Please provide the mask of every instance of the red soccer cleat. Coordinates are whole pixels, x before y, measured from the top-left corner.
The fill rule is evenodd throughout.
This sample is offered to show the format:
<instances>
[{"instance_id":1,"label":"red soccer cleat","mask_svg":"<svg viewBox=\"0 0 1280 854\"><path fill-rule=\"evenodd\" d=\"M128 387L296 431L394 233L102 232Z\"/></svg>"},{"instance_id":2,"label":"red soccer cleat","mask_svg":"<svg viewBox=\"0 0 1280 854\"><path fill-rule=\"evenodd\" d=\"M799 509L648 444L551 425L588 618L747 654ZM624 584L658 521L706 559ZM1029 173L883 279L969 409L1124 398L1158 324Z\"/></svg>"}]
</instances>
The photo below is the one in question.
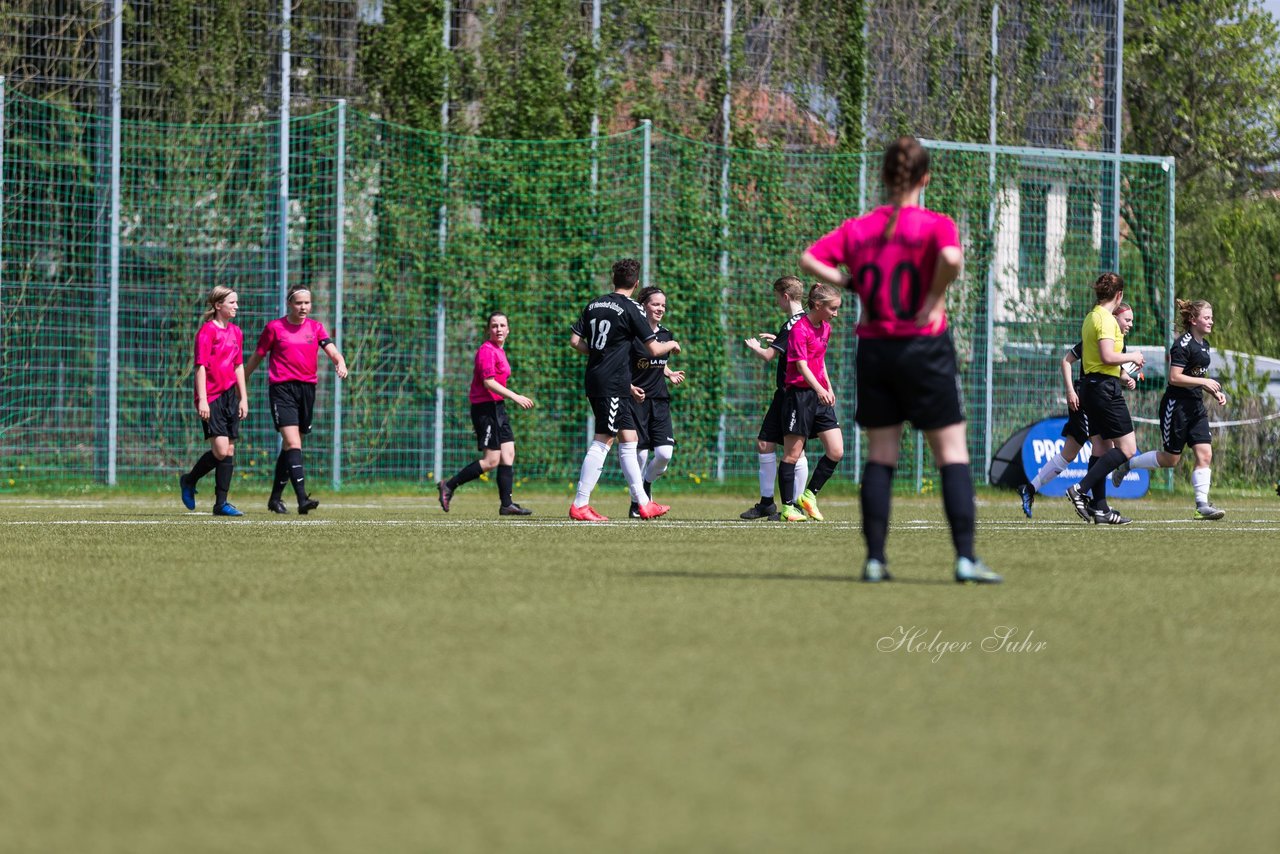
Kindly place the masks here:
<instances>
[{"instance_id":1,"label":"red soccer cleat","mask_svg":"<svg viewBox=\"0 0 1280 854\"><path fill-rule=\"evenodd\" d=\"M659 517L666 514L670 510L669 506L650 501L646 504L643 504L638 507L638 512L641 519L650 519Z\"/></svg>"},{"instance_id":2,"label":"red soccer cleat","mask_svg":"<svg viewBox=\"0 0 1280 854\"><path fill-rule=\"evenodd\" d=\"M601 522L609 521L608 518L600 514L589 505L585 505L581 507L571 505L569 512L569 519L576 521Z\"/></svg>"}]
</instances>

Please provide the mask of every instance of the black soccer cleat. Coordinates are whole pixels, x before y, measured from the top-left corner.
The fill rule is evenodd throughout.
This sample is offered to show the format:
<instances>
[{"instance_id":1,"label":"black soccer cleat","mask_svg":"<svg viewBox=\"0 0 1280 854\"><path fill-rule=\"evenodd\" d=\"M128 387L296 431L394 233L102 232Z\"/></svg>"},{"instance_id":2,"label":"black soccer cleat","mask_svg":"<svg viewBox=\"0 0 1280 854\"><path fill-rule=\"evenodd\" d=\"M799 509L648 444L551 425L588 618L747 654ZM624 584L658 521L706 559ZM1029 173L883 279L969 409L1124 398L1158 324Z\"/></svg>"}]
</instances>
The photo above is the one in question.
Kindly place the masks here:
<instances>
[{"instance_id":1,"label":"black soccer cleat","mask_svg":"<svg viewBox=\"0 0 1280 854\"><path fill-rule=\"evenodd\" d=\"M1118 511L1113 508L1106 510L1093 510L1094 520L1095 524L1101 525L1105 524L1112 525L1127 525L1132 523L1132 519L1122 516Z\"/></svg>"},{"instance_id":2,"label":"black soccer cleat","mask_svg":"<svg viewBox=\"0 0 1280 854\"><path fill-rule=\"evenodd\" d=\"M1091 522L1095 521L1087 499L1082 493L1078 484L1073 484L1066 490L1066 497L1079 517L1086 522Z\"/></svg>"},{"instance_id":3,"label":"black soccer cleat","mask_svg":"<svg viewBox=\"0 0 1280 854\"><path fill-rule=\"evenodd\" d=\"M771 502L767 504L757 503L739 515L742 520L770 519L776 522L779 516L779 510L775 503Z\"/></svg>"},{"instance_id":4,"label":"black soccer cleat","mask_svg":"<svg viewBox=\"0 0 1280 854\"><path fill-rule=\"evenodd\" d=\"M1021 505L1025 516L1030 519L1033 515L1033 506L1036 493L1030 484L1021 484L1017 490L1021 499Z\"/></svg>"},{"instance_id":5,"label":"black soccer cleat","mask_svg":"<svg viewBox=\"0 0 1280 854\"><path fill-rule=\"evenodd\" d=\"M271 512L284 515L289 513L288 508L280 498L270 498L267 504L267 509Z\"/></svg>"},{"instance_id":6,"label":"black soccer cleat","mask_svg":"<svg viewBox=\"0 0 1280 854\"><path fill-rule=\"evenodd\" d=\"M318 508L320 503L319 501L309 496L307 496L305 500L299 503L298 511L299 515L307 515L309 512Z\"/></svg>"},{"instance_id":7,"label":"black soccer cleat","mask_svg":"<svg viewBox=\"0 0 1280 854\"><path fill-rule=\"evenodd\" d=\"M451 499L453 495L453 490L449 488L445 481L441 481L437 483L438 489L438 499L441 507L444 512L449 512Z\"/></svg>"},{"instance_id":8,"label":"black soccer cleat","mask_svg":"<svg viewBox=\"0 0 1280 854\"><path fill-rule=\"evenodd\" d=\"M499 512L499 516L528 516L533 515L532 511L523 507L514 502L508 505L501 506Z\"/></svg>"}]
</instances>

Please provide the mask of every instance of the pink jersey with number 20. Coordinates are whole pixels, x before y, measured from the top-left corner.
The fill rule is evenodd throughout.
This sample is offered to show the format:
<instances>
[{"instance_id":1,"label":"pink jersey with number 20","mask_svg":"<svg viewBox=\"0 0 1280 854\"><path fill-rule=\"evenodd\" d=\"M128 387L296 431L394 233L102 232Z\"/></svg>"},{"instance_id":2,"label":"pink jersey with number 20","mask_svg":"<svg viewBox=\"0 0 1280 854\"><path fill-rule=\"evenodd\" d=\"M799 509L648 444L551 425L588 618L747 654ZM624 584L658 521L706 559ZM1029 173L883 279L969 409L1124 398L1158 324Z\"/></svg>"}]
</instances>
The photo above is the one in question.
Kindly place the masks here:
<instances>
[{"instance_id":1,"label":"pink jersey with number 20","mask_svg":"<svg viewBox=\"0 0 1280 854\"><path fill-rule=\"evenodd\" d=\"M917 327L915 319L931 286L940 252L944 247L960 245L954 220L944 215L921 207L901 207L892 238L886 241L883 235L894 207L882 206L862 217L847 220L838 228L815 242L808 250L815 258L831 266L844 265L851 276L850 286L862 302L862 314L855 333L861 338L905 338L942 335L947 329L945 311L940 322L930 327Z\"/></svg>"}]
</instances>

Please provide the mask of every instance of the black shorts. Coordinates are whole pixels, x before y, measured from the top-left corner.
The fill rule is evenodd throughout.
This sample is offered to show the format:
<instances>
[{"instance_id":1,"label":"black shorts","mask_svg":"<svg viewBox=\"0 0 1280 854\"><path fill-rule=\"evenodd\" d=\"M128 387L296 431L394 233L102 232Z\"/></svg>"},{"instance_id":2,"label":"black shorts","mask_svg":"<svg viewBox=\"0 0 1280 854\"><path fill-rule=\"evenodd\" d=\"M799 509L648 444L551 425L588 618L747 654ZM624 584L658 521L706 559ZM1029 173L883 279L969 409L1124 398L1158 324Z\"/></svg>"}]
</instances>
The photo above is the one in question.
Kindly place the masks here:
<instances>
[{"instance_id":1,"label":"black shorts","mask_svg":"<svg viewBox=\"0 0 1280 854\"><path fill-rule=\"evenodd\" d=\"M1164 452L1180 456L1185 445L1211 444L1211 438L1208 415L1201 399L1172 398L1166 393L1161 399L1159 413L1161 435Z\"/></svg>"},{"instance_id":2,"label":"black shorts","mask_svg":"<svg viewBox=\"0 0 1280 854\"><path fill-rule=\"evenodd\" d=\"M503 401L494 402L476 403L471 404L471 418L479 450L500 450L502 443L514 442L514 437Z\"/></svg>"},{"instance_id":3,"label":"black shorts","mask_svg":"<svg viewBox=\"0 0 1280 854\"><path fill-rule=\"evenodd\" d=\"M955 349L949 332L939 336L925 336L903 339L858 339L856 362L857 404L855 419L858 424L869 429L893 426L909 421L918 430L933 430L965 422Z\"/></svg>"},{"instance_id":4,"label":"black shorts","mask_svg":"<svg viewBox=\"0 0 1280 854\"><path fill-rule=\"evenodd\" d=\"M786 393L782 409L783 428L786 435L800 435L809 439L829 430L840 428L834 408L819 402L817 392L810 387L789 387Z\"/></svg>"},{"instance_id":5,"label":"black shorts","mask_svg":"<svg viewBox=\"0 0 1280 854\"><path fill-rule=\"evenodd\" d=\"M777 389L774 393L772 400L764 418L758 436L758 440L777 444L782 442L785 434L782 418L783 405L785 400L785 390Z\"/></svg>"},{"instance_id":6,"label":"black shorts","mask_svg":"<svg viewBox=\"0 0 1280 854\"><path fill-rule=\"evenodd\" d=\"M595 420L595 433L600 434L615 435L623 430L632 430L636 428L631 398L629 394L625 397L595 397L589 398Z\"/></svg>"},{"instance_id":7,"label":"black shorts","mask_svg":"<svg viewBox=\"0 0 1280 854\"><path fill-rule=\"evenodd\" d=\"M1091 433L1105 439L1115 439L1133 432L1133 425L1119 378L1103 374L1088 374L1082 379L1081 403L1086 415Z\"/></svg>"},{"instance_id":8,"label":"black shorts","mask_svg":"<svg viewBox=\"0 0 1280 854\"><path fill-rule=\"evenodd\" d=\"M636 402L633 397L631 402L638 438L637 450L650 450L663 445L675 445L673 426L670 413L670 398L647 398L642 402Z\"/></svg>"},{"instance_id":9,"label":"black shorts","mask_svg":"<svg viewBox=\"0 0 1280 854\"><path fill-rule=\"evenodd\" d=\"M201 425L205 439L224 437L234 440L238 439L240 422L239 413L239 396L237 388L233 387L223 392L210 405L210 416L208 420L201 419Z\"/></svg>"},{"instance_id":10,"label":"black shorts","mask_svg":"<svg viewBox=\"0 0 1280 854\"><path fill-rule=\"evenodd\" d=\"M274 426L278 430L284 426L297 426L301 434L310 434L312 427L312 422L316 392L316 384L295 380L269 384L269 398Z\"/></svg>"},{"instance_id":11,"label":"black shorts","mask_svg":"<svg viewBox=\"0 0 1280 854\"><path fill-rule=\"evenodd\" d=\"M1073 439L1082 446L1088 441L1090 435L1089 430L1089 420L1082 403L1075 411L1068 409L1067 414L1067 420L1061 432L1061 437ZM1076 392L1078 399L1082 388L1077 382Z\"/></svg>"}]
</instances>

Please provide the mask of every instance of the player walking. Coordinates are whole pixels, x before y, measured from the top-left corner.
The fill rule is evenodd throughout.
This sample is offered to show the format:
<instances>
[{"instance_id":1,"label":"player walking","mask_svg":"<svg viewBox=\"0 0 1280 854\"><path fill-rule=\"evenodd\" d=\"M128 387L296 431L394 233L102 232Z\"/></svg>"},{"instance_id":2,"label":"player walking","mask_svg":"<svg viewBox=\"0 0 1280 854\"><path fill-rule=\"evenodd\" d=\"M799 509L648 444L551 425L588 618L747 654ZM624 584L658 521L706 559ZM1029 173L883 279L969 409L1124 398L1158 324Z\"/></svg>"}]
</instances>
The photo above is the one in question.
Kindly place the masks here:
<instances>
[{"instance_id":1,"label":"player walking","mask_svg":"<svg viewBox=\"0 0 1280 854\"><path fill-rule=\"evenodd\" d=\"M779 468L779 480L784 495L794 495L797 491L795 465L802 453L806 439L815 437L821 440L825 452L806 488L793 503L787 503L780 513L784 521L824 520L815 498L843 457L843 438L834 408L835 397L825 366L825 358L831 333L831 322L837 315L842 303L840 291L828 284L818 283L811 288L807 300L809 310L791 330L786 362L786 391L782 414L784 429L784 459Z\"/></svg>"},{"instance_id":2,"label":"player walking","mask_svg":"<svg viewBox=\"0 0 1280 854\"><path fill-rule=\"evenodd\" d=\"M644 313L631 297L639 280L640 264L634 258L616 261L612 269L613 292L594 298L571 327L570 345L589 357L585 373L585 389L594 413L596 432L582 463L576 496L569 511L569 518L578 521L608 521L589 505L590 495L599 479L610 447L618 438L620 464L640 518L647 519L664 515L670 508L651 501L645 493L637 452L637 432L630 402L630 357L633 338L644 343L651 357L662 358L681 351L677 341L659 342Z\"/></svg>"},{"instance_id":3,"label":"player walking","mask_svg":"<svg viewBox=\"0 0 1280 854\"><path fill-rule=\"evenodd\" d=\"M1179 463L1184 446L1190 445L1196 458L1192 476L1196 506L1194 518L1206 520L1222 519L1226 512L1211 505L1208 497L1211 479L1212 448L1208 416L1203 401L1203 392L1208 391L1221 407L1226 401L1219 382L1207 376L1211 360L1211 350L1204 338L1213 331L1214 320L1212 306L1205 300L1176 300L1176 307L1182 322L1183 332L1169 349L1169 376L1167 388L1160 402L1159 417L1163 449L1138 455L1119 466L1112 474L1112 482L1118 486L1130 469L1172 468Z\"/></svg>"},{"instance_id":4,"label":"player walking","mask_svg":"<svg viewBox=\"0 0 1280 854\"><path fill-rule=\"evenodd\" d=\"M866 430L869 447L861 492L863 531L869 553L861 577L867 582L890 581L885 552L894 475L905 420L924 432L939 466L944 504L957 557L953 573L957 582L999 583L1003 578L985 566L974 554L975 504L954 346L947 329L944 292L962 270L963 256L955 223L948 217L919 206L921 194L930 179L928 153L915 137L900 137L886 149L881 173L890 203L856 219L850 219L803 252L800 267L825 281L855 290L864 308L857 328L857 421ZM843 263L847 276L836 268Z\"/></svg>"},{"instance_id":5,"label":"player walking","mask_svg":"<svg viewBox=\"0 0 1280 854\"><path fill-rule=\"evenodd\" d=\"M671 371L666 357L655 357L650 354L646 345L637 338L632 340L631 383L631 403L638 437L637 454L642 473L644 494L652 501L652 485L667 469L675 447L673 422L670 413L670 393L668 382L679 385L685 378L684 371ZM636 297L659 344L674 341L674 335L660 323L667 311L667 297L661 289L651 286L642 290ZM639 503L633 500L629 512L630 517L639 519Z\"/></svg>"},{"instance_id":6,"label":"player walking","mask_svg":"<svg viewBox=\"0 0 1280 854\"><path fill-rule=\"evenodd\" d=\"M745 346L766 363L781 357L777 367L775 392L762 422L757 441L759 473L760 501L739 515L745 520L767 518L776 521L781 517L774 499L774 483L777 472L776 446L782 442L785 435L782 419L782 408L785 397L787 356L790 332L794 326L804 315L804 308L801 302L804 292L804 283L795 276L784 276L774 282L772 288L779 309L787 313L788 317L776 335L765 334L745 339ZM808 478L808 459L802 451L795 463L795 482L806 483ZM784 492L782 499L784 503L792 503L797 497ZM767 346L761 346L762 339Z\"/></svg>"},{"instance_id":7,"label":"player walking","mask_svg":"<svg viewBox=\"0 0 1280 854\"><path fill-rule=\"evenodd\" d=\"M238 517L244 514L227 500L234 469L235 442L239 435L239 423L248 413L246 379L243 361L243 331L232 322L238 311L238 294L227 286L217 286L210 292L194 346L194 375L195 407L200 418L203 433L211 449L201 456L189 472L179 477L181 500L188 511L196 508L197 482L211 471L215 472L215 497L212 513L217 516Z\"/></svg>"},{"instance_id":8,"label":"player walking","mask_svg":"<svg viewBox=\"0 0 1280 854\"><path fill-rule=\"evenodd\" d=\"M322 349L335 366L335 373L343 380L348 374L346 363L322 323L311 317L312 293L306 286L296 285L288 290L286 316L269 321L260 335L257 346L245 368L246 377L250 376L269 354L269 399L274 425L281 436L281 449L276 462L271 493L266 507L271 511L282 515L288 512L282 498L285 485L293 484L299 514L305 515L319 506L319 502L309 496L306 490L301 437L311 432L318 377L318 352Z\"/></svg>"},{"instance_id":9,"label":"player walking","mask_svg":"<svg viewBox=\"0 0 1280 854\"><path fill-rule=\"evenodd\" d=\"M502 312L494 312L487 319L488 339L480 345L475 355L473 374L469 392L472 422L481 456L467 465L451 478L438 483L439 501L443 511L448 512L454 492L461 486L496 468L500 503L499 516L529 516L533 512L513 502L512 496L514 481L513 467L515 452L514 436L505 408L504 397L526 411L535 405L532 400L511 390L507 385L512 371L504 349L505 340L509 337L509 319Z\"/></svg>"},{"instance_id":10,"label":"player walking","mask_svg":"<svg viewBox=\"0 0 1280 854\"><path fill-rule=\"evenodd\" d=\"M1117 273L1103 273L1093 284L1097 302L1083 322L1081 333L1083 371L1081 401L1093 435L1111 441L1114 445L1098 458L1080 482L1069 487L1066 496L1081 519L1090 522L1098 521L1084 495L1136 453L1136 441L1131 418L1122 390L1122 365L1129 361L1141 369L1145 360L1140 352L1124 352L1124 336L1114 314L1123 299L1123 281Z\"/></svg>"}]
</instances>

